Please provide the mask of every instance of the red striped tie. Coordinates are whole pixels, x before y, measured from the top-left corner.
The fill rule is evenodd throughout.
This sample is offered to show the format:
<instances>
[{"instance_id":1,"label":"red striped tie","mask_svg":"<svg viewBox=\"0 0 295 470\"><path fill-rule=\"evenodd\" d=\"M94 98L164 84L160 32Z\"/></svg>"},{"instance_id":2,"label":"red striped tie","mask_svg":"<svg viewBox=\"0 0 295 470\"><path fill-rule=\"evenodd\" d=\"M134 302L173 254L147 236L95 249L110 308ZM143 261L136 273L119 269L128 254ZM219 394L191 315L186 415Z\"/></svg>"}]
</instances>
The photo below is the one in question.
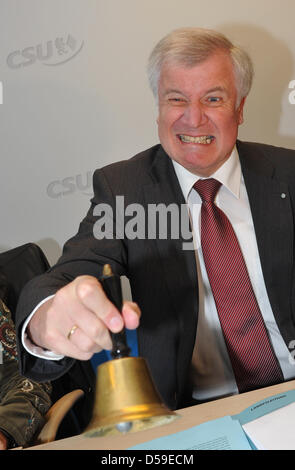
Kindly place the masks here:
<instances>
[{"instance_id":1,"label":"red striped tie","mask_svg":"<svg viewBox=\"0 0 295 470\"><path fill-rule=\"evenodd\" d=\"M243 392L253 389L278 383L284 380L280 367L271 345L268 335L250 280L245 262L235 233L227 217L214 203L215 197L222 183L210 178L211 179L200 180L194 185L194 189L198 192L202 200L201 217L201 244L206 268L229 355L239 391Z\"/></svg>"}]
</instances>

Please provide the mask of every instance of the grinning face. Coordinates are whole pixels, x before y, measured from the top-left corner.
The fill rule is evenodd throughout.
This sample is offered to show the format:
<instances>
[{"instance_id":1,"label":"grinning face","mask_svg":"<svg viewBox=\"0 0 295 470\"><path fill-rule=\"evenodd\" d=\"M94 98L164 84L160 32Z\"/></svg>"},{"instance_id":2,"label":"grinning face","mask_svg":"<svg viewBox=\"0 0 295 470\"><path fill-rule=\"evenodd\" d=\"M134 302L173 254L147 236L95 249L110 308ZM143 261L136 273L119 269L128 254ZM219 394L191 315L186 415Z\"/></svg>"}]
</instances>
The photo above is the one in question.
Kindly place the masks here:
<instances>
[{"instance_id":1,"label":"grinning face","mask_svg":"<svg viewBox=\"0 0 295 470\"><path fill-rule=\"evenodd\" d=\"M232 63L230 57L225 52L218 52L211 56L203 62L193 67L169 64L164 64L161 71L159 82L158 96L159 102L158 131L161 144L168 155L191 172L200 176L210 176L223 164L230 155L237 139L238 127L243 121L243 110L245 98L241 102L237 108L237 97L236 80Z\"/></svg>"}]
</instances>

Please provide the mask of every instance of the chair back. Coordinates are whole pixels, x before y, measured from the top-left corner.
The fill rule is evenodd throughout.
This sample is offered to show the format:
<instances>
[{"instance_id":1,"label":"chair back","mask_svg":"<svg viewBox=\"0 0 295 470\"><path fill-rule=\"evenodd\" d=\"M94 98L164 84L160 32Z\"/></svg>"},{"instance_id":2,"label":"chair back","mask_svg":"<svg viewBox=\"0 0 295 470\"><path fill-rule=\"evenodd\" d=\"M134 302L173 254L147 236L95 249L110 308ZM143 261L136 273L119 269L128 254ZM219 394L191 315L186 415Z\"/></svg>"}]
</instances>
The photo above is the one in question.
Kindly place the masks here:
<instances>
[{"instance_id":1,"label":"chair back","mask_svg":"<svg viewBox=\"0 0 295 470\"><path fill-rule=\"evenodd\" d=\"M45 272L50 267L47 258L39 246L33 243L28 243L7 251L0 253L0 271L6 278L8 285L8 289L6 303L11 311L13 319L14 319L17 304L21 291L27 282L28 282L34 277Z\"/></svg>"}]
</instances>

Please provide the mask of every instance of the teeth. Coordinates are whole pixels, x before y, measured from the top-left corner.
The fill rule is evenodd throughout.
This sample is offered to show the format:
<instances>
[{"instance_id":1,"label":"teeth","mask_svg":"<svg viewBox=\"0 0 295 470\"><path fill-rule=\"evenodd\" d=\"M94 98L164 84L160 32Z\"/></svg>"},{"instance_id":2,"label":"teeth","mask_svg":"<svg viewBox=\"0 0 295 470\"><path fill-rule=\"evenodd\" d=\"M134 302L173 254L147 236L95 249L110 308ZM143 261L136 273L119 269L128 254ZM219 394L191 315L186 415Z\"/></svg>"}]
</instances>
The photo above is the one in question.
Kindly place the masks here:
<instances>
[{"instance_id":1,"label":"teeth","mask_svg":"<svg viewBox=\"0 0 295 470\"><path fill-rule=\"evenodd\" d=\"M214 137L209 135L200 136L196 137L185 135L181 135L179 136L182 142L189 143L208 144L210 144Z\"/></svg>"}]
</instances>

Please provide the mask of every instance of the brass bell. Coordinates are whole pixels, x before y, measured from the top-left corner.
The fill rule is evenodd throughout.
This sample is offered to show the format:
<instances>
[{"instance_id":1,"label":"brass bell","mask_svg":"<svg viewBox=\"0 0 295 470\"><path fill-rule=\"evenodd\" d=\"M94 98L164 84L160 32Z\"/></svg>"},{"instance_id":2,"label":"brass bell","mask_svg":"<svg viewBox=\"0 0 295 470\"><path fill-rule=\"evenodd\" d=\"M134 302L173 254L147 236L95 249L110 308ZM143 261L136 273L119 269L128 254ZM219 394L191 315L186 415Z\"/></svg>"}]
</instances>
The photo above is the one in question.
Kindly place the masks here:
<instances>
[{"instance_id":1,"label":"brass bell","mask_svg":"<svg viewBox=\"0 0 295 470\"><path fill-rule=\"evenodd\" d=\"M150 375L145 359L140 357L129 357L130 350L127 344L125 330L111 335L113 344L112 354L113 359L98 366L96 384L96 395L92 419L84 433L86 437L95 437L130 432L134 432L169 423L179 416L167 408L162 402ZM106 294L118 309L122 310L122 291L119 276L114 276L109 265L105 265L101 282Z\"/></svg>"}]
</instances>

